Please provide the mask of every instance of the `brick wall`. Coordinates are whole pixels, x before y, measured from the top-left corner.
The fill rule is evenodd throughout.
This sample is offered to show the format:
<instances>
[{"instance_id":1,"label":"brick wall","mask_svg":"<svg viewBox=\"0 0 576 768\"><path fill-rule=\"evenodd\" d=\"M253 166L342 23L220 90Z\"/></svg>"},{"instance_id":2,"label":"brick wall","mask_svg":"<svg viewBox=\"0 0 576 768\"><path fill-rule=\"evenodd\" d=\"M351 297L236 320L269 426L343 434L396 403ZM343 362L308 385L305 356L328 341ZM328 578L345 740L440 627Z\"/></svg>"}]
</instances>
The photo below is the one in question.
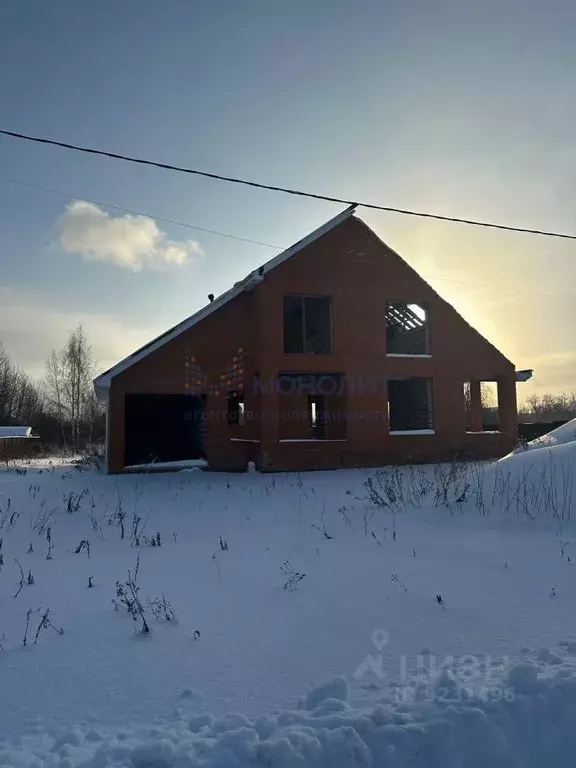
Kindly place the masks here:
<instances>
[{"instance_id":1,"label":"brick wall","mask_svg":"<svg viewBox=\"0 0 576 768\"><path fill-rule=\"evenodd\" d=\"M193 357L208 381L217 383L241 348L243 352L243 382L248 418L244 426L229 426L226 419L227 403L225 381L219 393L209 393L206 447L210 464L219 469L242 469L251 458L267 469L294 469L368 465L449 459L456 453L493 456L507 453L517 438L515 372L512 364L470 326L362 222L351 217L270 272L251 292L240 295L204 320L114 378L110 392L109 461L110 471L121 471L124 465L124 395L128 392L178 394L186 392L186 358ZM253 385L254 376L265 382L276 378L280 371L326 373L341 372L359 384L342 399L346 413L345 437L327 443L278 442L287 436L304 437L303 425L281 425L279 413L307 406L304 398L297 402L271 387L269 391ZM285 354L283 350L283 298L286 293L331 295L333 314L333 352L329 355ZM388 435L385 378L397 376L420 376L432 379L435 435ZM425 304L430 322L430 358L386 357L385 306L388 300ZM466 435L463 383L472 379L498 379L500 398L501 434Z\"/></svg>"}]
</instances>

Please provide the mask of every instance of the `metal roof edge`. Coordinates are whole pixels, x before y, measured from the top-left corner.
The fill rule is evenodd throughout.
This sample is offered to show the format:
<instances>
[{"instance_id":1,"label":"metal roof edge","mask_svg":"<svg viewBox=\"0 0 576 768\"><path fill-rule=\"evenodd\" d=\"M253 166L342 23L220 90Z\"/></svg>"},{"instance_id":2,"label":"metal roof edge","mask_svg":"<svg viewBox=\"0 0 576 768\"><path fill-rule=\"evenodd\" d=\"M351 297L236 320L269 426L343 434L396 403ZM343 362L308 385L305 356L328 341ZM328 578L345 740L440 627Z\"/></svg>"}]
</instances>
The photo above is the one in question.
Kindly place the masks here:
<instances>
[{"instance_id":1,"label":"metal roof edge","mask_svg":"<svg viewBox=\"0 0 576 768\"><path fill-rule=\"evenodd\" d=\"M523 383L528 381L532 379L534 373L533 369L524 369L520 370L516 370L516 381Z\"/></svg>"}]
</instances>

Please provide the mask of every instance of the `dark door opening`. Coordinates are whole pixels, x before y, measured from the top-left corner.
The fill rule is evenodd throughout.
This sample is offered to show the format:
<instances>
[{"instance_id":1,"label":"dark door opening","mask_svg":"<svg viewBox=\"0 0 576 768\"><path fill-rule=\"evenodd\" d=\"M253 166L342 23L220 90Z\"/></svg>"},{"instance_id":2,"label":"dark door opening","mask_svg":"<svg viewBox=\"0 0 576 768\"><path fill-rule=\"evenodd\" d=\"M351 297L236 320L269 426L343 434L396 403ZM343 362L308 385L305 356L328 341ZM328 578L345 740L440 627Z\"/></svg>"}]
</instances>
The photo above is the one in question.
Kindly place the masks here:
<instances>
[{"instance_id":1,"label":"dark door opening","mask_svg":"<svg viewBox=\"0 0 576 768\"><path fill-rule=\"evenodd\" d=\"M206 399L204 395L175 395L125 394L125 466L156 462L166 462L199 459L205 459L204 443Z\"/></svg>"}]
</instances>

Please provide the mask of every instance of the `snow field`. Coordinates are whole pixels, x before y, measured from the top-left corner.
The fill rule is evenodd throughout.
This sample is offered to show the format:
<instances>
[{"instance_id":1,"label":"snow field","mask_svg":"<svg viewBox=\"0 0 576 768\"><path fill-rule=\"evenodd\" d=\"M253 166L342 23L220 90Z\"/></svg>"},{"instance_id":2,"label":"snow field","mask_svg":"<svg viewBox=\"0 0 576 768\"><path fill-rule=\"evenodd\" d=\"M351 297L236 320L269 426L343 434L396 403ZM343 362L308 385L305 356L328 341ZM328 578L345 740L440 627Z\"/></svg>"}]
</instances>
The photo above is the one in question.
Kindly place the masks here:
<instances>
[{"instance_id":1,"label":"snow field","mask_svg":"<svg viewBox=\"0 0 576 768\"><path fill-rule=\"evenodd\" d=\"M114 477L44 463L0 472L0 643L0 766L231 766L514 766L567 765L575 746L576 690L576 585L573 572L572 445L516 453L494 464L276 475L222 475L198 471ZM145 635L123 606L114 611L118 582L125 585L138 564L138 593L151 631ZM32 611L26 648L22 643L28 611ZM51 624L36 632L47 607ZM178 621L166 621L168 603Z\"/></svg>"}]
</instances>

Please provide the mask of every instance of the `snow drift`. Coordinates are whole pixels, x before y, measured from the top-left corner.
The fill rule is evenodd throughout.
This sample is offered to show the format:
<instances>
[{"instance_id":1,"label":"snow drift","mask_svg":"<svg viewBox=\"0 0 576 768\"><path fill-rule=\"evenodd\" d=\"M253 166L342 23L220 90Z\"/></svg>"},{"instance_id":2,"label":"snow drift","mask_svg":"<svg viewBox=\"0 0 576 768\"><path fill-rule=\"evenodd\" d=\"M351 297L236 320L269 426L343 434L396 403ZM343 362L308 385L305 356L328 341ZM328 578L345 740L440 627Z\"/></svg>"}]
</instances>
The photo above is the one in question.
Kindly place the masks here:
<instances>
[{"instance_id":1,"label":"snow drift","mask_svg":"<svg viewBox=\"0 0 576 768\"><path fill-rule=\"evenodd\" d=\"M500 510L515 510L519 515L532 518L544 514L558 519L570 519L576 502L576 419L518 449L481 470L483 487L491 491L492 499L497 500Z\"/></svg>"},{"instance_id":2,"label":"snow drift","mask_svg":"<svg viewBox=\"0 0 576 768\"><path fill-rule=\"evenodd\" d=\"M482 697L444 673L429 687L415 681L393 700L392 691L380 692L371 706L353 708L349 701L349 687L341 678L310 692L299 708L250 719L235 713L218 719L209 714L186 715L181 708L172 719L150 727L132 727L113 734L100 731L97 727L67 729L59 733L23 737L17 744L0 744L0 765L22 768L98 768L105 766L129 766L136 768L252 768L267 766L275 768L461 768L531 768L571 766L576 748L576 664L569 651L576 652L576 643L563 643L556 654L542 648L510 666Z\"/></svg>"},{"instance_id":3,"label":"snow drift","mask_svg":"<svg viewBox=\"0 0 576 768\"><path fill-rule=\"evenodd\" d=\"M522 450L533 450L546 447L551 447L576 441L576 418L538 438L528 443Z\"/></svg>"}]
</instances>

